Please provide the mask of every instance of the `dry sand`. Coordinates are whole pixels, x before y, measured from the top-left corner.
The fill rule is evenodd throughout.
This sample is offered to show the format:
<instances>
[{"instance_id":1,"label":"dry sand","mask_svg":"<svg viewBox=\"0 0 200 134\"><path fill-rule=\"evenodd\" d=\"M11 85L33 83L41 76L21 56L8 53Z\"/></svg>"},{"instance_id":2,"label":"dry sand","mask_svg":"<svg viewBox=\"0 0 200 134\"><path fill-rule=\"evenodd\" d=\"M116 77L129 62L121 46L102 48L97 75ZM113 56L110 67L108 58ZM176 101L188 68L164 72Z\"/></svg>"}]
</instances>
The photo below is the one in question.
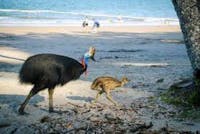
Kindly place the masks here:
<instances>
[{"instance_id":1,"label":"dry sand","mask_svg":"<svg viewBox=\"0 0 200 134\"><path fill-rule=\"evenodd\" d=\"M19 83L18 77L17 73L4 72L0 72L0 123L0 132L7 133L15 132L22 133L26 133L32 131L32 130L25 128L28 125L35 123L39 123L41 119L45 116L60 117L60 115L53 114L53 116L48 113L48 98L47 91L43 91L36 95L32 100L27 106L25 111L31 114L24 116L18 116L17 110L19 106L24 100L31 88L31 85L24 85ZM91 90L90 87L91 82L82 80L78 80L69 83L61 87L56 87L56 91L54 95L54 105L57 110L65 110L69 108L68 102L81 106L90 105L91 100L93 100L97 92ZM95 34L93 33L87 33L80 27L0 27L1 36L4 36L4 34L8 34L25 35L30 33L41 34L59 33L60 34L66 33L67 34L72 34L78 36L81 34ZM180 28L177 26L134 26L132 27L101 27L98 32L103 34L107 32L118 33L155 33L176 32L180 32ZM16 64L21 65L24 61L28 57L33 54L21 50L17 48L10 47L5 45L7 43L0 45L0 64L3 63ZM140 91L136 88L127 88L123 87L113 92L114 99L123 105L130 106L130 102L140 98L146 98L153 95L152 93L144 91ZM102 97L98 100L102 103L108 105L113 105L105 99L105 97ZM118 114L108 107L104 109L109 113L113 113ZM161 122L159 128L165 123ZM185 130L181 125L179 129ZM95 111L91 111L90 115ZM196 127L192 128L195 130ZM173 126L173 123L170 125Z\"/></svg>"},{"instance_id":2,"label":"dry sand","mask_svg":"<svg viewBox=\"0 0 200 134\"><path fill-rule=\"evenodd\" d=\"M23 26L19 27L11 26L9 27L0 27L0 33L17 34L37 33L47 34L52 33L86 33L86 32L82 27L74 26L65 26L67 27L62 26L58 27L59 26L45 27L35 27L27 26L29 27ZM124 33L153 33L160 32L158 33L167 32L180 32L180 27L178 26L168 25L164 25L162 26L110 26L100 27L98 30L98 32L105 32ZM89 28L88 32L92 32L93 31Z\"/></svg>"}]
</instances>

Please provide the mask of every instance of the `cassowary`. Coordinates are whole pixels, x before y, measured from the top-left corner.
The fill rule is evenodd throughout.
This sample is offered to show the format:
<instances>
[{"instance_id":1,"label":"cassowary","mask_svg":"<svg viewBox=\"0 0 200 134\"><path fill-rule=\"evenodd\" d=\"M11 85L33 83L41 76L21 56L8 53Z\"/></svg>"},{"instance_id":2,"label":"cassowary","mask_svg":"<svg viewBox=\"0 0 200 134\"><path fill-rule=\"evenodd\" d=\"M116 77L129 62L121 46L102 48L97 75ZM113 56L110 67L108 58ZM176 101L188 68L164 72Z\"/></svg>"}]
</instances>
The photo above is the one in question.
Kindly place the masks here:
<instances>
[{"instance_id":1,"label":"cassowary","mask_svg":"<svg viewBox=\"0 0 200 134\"><path fill-rule=\"evenodd\" d=\"M48 89L49 97L49 112L53 112L53 95L54 89L56 85L63 85L72 80L75 80L79 78L81 74L87 71L87 68L89 59L91 59L95 61L94 57L95 53L95 49L94 47L90 47L89 52L85 53L81 61L81 63L69 57L59 55L51 54L39 54L28 58L23 65L21 69L19 74L19 78L21 83L28 83L33 84L33 87L25 100L21 105L19 109L19 114L24 114L24 109L31 97L38 93L40 91L46 89Z\"/></svg>"},{"instance_id":2,"label":"cassowary","mask_svg":"<svg viewBox=\"0 0 200 134\"><path fill-rule=\"evenodd\" d=\"M111 90L113 90L118 87L122 87L123 86L130 81L127 77L124 77L120 80L117 79L112 77L106 76L101 76L103 77L99 77L94 80L91 86L92 91L93 90L97 90L98 92L94 101L95 102L97 102L98 97L103 93L107 93L106 94L107 99L113 103L114 105L118 105L117 104L112 98L110 95Z\"/></svg>"}]
</instances>

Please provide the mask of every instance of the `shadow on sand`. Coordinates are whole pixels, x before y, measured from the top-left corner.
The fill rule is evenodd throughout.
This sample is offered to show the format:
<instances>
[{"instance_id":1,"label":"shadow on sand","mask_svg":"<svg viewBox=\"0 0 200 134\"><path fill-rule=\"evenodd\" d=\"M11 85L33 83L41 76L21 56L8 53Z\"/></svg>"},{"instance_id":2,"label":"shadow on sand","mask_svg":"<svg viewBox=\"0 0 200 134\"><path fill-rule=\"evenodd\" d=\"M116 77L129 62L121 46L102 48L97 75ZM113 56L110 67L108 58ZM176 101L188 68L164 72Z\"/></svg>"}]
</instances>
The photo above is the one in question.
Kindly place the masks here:
<instances>
[{"instance_id":1,"label":"shadow on sand","mask_svg":"<svg viewBox=\"0 0 200 134\"><path fill-rule=\"evenodd\" d=\"M9 107L10 108L15 112L17 112L18 108L25 99L27 97L24 95L13 95L1 94L0 97L0 104L2 105L7 104ZM32 97L28 104L31 105L36 104L40 102L44 101L44 97L43 97L39 95L34 95L36 96Z\"/></svg>"},{"instance_id":2,"label":"shadow on sand","mask_svg":"<svg viewBox=\"0 0 200 134\"><path fill-rule=\"evenodd\" d=\"M0 71L3 72L11 72L18 73L19 69L20 71L21 65L22 64L14 64L10 63L0 62Z\"/></svg>"}]
</instances>

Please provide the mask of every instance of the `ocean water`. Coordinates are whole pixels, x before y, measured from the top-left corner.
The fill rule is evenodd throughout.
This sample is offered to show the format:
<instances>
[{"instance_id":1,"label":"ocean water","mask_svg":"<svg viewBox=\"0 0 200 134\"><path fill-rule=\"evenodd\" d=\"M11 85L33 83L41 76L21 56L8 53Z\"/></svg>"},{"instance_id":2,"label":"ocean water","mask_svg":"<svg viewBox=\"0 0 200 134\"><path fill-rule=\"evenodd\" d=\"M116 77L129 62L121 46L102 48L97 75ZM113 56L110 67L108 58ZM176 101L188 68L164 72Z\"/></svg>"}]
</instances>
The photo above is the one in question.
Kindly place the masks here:
<instances>
[{"instance_id":1,"label":"ocean water","mask_svg":"<svg viewBox=\"0 0 200 134\"><path fill-rule=\"evenodd\" d=\"M0 26L13 25L36 25L40 26L51 25L80 25L87 15L89 19L89 23L92 23L92 20L95 19L99 21L101 25L178 25L178 20L172 4L171 0L0 0Z\"/></svg>"}]
</instances>

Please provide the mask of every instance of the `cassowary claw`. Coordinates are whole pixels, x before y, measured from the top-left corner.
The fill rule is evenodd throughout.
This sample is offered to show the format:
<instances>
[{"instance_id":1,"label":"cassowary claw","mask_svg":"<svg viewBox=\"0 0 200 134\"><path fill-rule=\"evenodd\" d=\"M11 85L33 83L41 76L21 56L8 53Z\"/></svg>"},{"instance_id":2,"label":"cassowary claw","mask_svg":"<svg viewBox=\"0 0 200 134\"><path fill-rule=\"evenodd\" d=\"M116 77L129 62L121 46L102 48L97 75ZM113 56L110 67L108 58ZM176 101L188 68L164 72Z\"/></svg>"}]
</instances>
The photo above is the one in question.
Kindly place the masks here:
<instances>
[{"instance_id":1,"label":"cassowary claw","mask_svg":"<svg viewBox=\"0 0 200 134\"><path fill-rule=\"evenodd\" d=\"M19 108L18 113L21 115L28 115L28 113L24 112L25 111L21 108Z\"/></svg>"}]
</instances>

